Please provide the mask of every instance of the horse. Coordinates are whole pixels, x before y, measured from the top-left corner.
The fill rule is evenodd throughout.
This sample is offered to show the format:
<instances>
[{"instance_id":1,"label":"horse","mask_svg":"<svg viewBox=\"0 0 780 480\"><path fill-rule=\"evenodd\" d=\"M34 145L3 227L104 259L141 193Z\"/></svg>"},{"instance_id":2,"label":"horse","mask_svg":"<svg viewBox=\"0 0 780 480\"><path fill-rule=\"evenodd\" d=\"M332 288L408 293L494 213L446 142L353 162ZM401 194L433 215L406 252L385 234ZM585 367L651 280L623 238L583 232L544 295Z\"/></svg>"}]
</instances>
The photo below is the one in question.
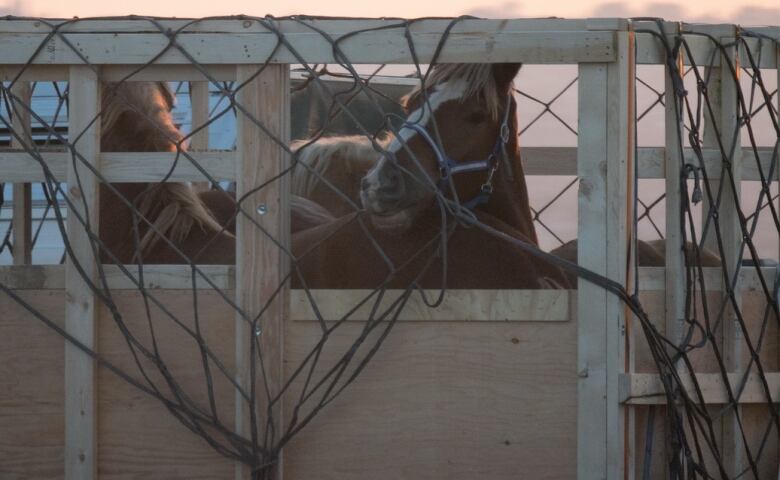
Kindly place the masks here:
<instances>
[{"instance_id":1,"label":"horse","mask_svg":"<svg viewBox=\"0 0 780 480\"><path fill-rule=\"evenodd\" d=\"M516 107L512 82L521 64L442 64L432 67L424 84L412 91L403 101L407 117L400 129L379 143L384 153L374 155L373 165L360 181L358 195L364 209L293 236L293 251L297 257L298 281L312 288L364 288L369 287L404 288L413 283L424 288L437 288L445 285L454 288L553 288L569 286L561 269L518 247L518 241L530 246L538 244L529 204L527 187L518 149ZM362 151L369 152L364 142Z\"/></svg>"},{"instance_id":2,"label":"horse","mask_svg":"<svg viewBox=\"0 0 780 480\"><path fill-rule=\"evenodd\" d=\"M426 209L432 190L426 182L410 181L409 168L395 168L402 162L376 155L377 146L405 155L411 154L421 159L418 166L426 165L428 178L435 178L437 167L440 171L449 160L455 170L464 168L457 159L485 157L495 133L495 121L499 115L501 104L496 93L503 92L508 78L516 73L514 65L490 66L452 65L434 67L429 85L455 83L455 88L435 88L429 99L431 110L423 109L408 117L419 116L418 123L402 130L400 138L390 136L375 142L365 137L349 136L322 139L312 143L301 143L299 162L307 166L294 171L292 183L298 194L314 199L339 213L347 213L356 209L338 211L337 207L349 205L344 196L356 203L363 193L363 203L369 210L373 209L372 222L382 230L393 229L395 222L401 231L415 223L415 215ZM507 176L497 175L493 198L475 211L479 214L486 214L516 230L515 234L537 243L521 164L517 155L514 99L506 99L510 109L504 111L509 120L505 160ZM647 241L638 240L637 245L638 266L665 266L665 240ZM706 249L700 249L698 260L694 260L694 247L689 243L686 247L686 261L690 266L699 260L704 267L720 265L720 257ZM459 187L467 191L460 198L480 198L479 175L463 175ZM552 255L577 264L577 239L550 251ZM423 90L417 89L405 99L407 114L412 106L421 106ZM438 146L425 123L431 118L436 118L434 125L441 141ZM355 172L366 172L362 189L356 189ZM572 273L566 273L568 284L576 289L577 277ZM450 157L433 161L432 157L444 152ZM334 194L334 186L341 190L341 195ZM495 83L486 80L492 73ZM485 120L489 115L493 123ZM514 177L522 179L512 183ZM467 130L470 135L460 135Z\"/></svg>"},{"instance_id":3,"label":"horse","mask_svg":"<svg viewBox=\"0 0 780 480\"><path fill-rule=\"evenodd\" d=\"M295 166L292 171L290 184L292 194L309 200L322 207L337 218L360 210L360 181L374 165L382 146L387 144L387 139L379 139L376 145L368 137L356 135L323 137L315 141L305 140L295 140L290 144L295 157Z\"/></svg>"},{"instance_id":4,"label":"horse","mask_svg":"<svg viewBox=\"0 0 780 480\"><path fill-rule=\"evenodd\" d=\"M203 264L229 264L235 261L235 239L230 233L225 232L189 184L168 182L164 183L101 183L99 190L99 238L103 244L102 261L112 263L181 264L190 261ZM101 128L100 147L102 152L174 152L183 147L184 136L174 123L171 113L173 97L165 84L158 82L103 83L101 91Z\"/></svg>"},{"instance_id":5,"label":"horse","mask_svg":"<svg viewBox=\"0 0 780 480\"><path fill-rule=\"evenodd\" d=\"M190 184L168 182L164 183L124 183L100 184L100 207L99 236L105 247L102 257L105 262L131 263L139 261L150 264L181 264L190 261L203 264L232 264L235 260L235 219L238 213L237 203L233 194L220 190L196 191ZM105 84L102 89L101 108L101 150L105 152L175 152L179 149L186 151L185 136L175 124L171 112L175 104L175 98L164 82L124 82L117 84ZM294 195L291 201L291 228L294 233L335 219L328 211L311 201ZM138 228L137 241L133 233L134 222Z\"/></svg>"}]
</instances>

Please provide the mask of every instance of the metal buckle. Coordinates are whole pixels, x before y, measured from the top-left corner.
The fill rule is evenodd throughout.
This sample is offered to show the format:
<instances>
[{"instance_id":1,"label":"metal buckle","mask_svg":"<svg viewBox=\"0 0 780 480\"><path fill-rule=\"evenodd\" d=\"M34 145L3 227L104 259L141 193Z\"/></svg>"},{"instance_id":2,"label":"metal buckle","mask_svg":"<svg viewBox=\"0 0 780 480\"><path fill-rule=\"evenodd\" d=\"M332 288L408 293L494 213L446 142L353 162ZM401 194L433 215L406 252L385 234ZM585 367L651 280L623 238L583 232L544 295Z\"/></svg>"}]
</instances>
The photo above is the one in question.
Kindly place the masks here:
<instances>
[{"instance_id":1,"label":"metal buckle","mask_svg":"<svg viewBox=\"0 0 780 480\"><path fill-rule=\"evenodd\" d=\"M508 142L510 131L509 127L507 123L503 123L500 130L500 137L503 143L504 144L509 143Z\"/></svg>"}]
</instances>

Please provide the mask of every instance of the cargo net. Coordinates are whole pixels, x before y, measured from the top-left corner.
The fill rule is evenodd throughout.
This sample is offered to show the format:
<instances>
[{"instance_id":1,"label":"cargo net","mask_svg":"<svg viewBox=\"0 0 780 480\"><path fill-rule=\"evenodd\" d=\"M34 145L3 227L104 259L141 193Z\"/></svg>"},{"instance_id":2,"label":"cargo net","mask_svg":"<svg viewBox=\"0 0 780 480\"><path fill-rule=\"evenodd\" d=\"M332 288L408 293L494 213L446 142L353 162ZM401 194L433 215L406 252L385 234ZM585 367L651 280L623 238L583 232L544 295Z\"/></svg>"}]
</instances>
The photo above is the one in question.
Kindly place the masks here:
<instances>
[{"instance_id":1,"label":"cargo net","mask_svg":"<svg viewBox=\"0 0 780 480\"><path fill-rule=\"evenodd\" d=\"M412 297L433 309L443 303L448 288L517 289L575 288L578 278L597 284L619 298L632 312L646 339L648 370L659 373L668 409L651 406L639 412L642 478L650 478L659 467L677 478L767 478L765 460L777 446L780 424L766 372L777 368L777 309L774 270L768 271L756 248L756 235L780 231L776 189L778 134L776 91L769 89L749 48L741 65L729 63L730 73L742 69L736 124L724 127L711 102L710 75L726 46L712 38L712 62L679 70L674 57L687 52L690 33L669 41L648 28L668 54L675 92L675 113L686 129L679 147L685 162L678 174L683 193L680 231L686 244L686 306L681 339L670 338L640 304L638 280L633 291L576 265L575 220L547 220L556 203L572 200L577 182L573 168L541 202L529 201L517 139L550 121L576 146L577 122L561 108L576 90L577 74L562 83L557 94L543 97L525 88L519 64L446 64L437 62L458 19L445 28L430 64L419 63L411 33L416 21L404 21L334 37L320 29L315 19L294 16L283 20L320 37L339 62L325 65L307 63L273 18L226 17L277 37L269 59L237 81L223 81L176 40L202 22L197 19L173 31L156 19L137 18L166 39L167 46L148 62L102 83L99 112L84 125L99 124L102 161L126 152L167 152L168 166L146 183L113 182L79 151L83 132L68 133L68 83L33 83L33 95L24 91L23 73L34 64L35 55L16 78L2 84L2 127L7 145L39 166L43 179L30 193L13 192L15 198L33 198L32 245L48 223L61 238L61 258L79 275L130 354L130 363L89 347L4 282L0 289L28 312L129 385L161 403L180 422L224 456L242 462L259 479L273 471L280 450L358 377L389 335ZM289 287L296 290L319 330L309 352L280 379L272 335ZM271 58L282 49L293 55L291 142L255 108L256 81L267 80ZM253 236L279 272L270 286L257 271L256 303L237 300L230 283L215 279L207 264L232 265L237 262L236 244ZM376 29L404 31L408 40L409 66L353 66L341 48L343 42ZM291 159L250 186L240 175L237 184L211 172L219 152L238 152L251 158L252 135L267 151L283 150ZM207 107L197 115L195 83L138 81L169 50L188 58L206 89ZM145 273L152 264L186 265L192 288L187 308L176 307ZM215 303L238 318L237 333L248 363L239 368L203 316L214 315ZM754 165L760 185L754 207L746 210L732 168L739 136L746 138L742 163ZM169 357L166 342L189 343L200 361L205 385L189 386ZM98 227L88 220L95 206L67 194L67 170L76 184L98 180L100 201ZM720 375L727 399L720 405L707 404L697 375L704 365ZM662 241L666 230L651 214L663 203L663 195L637 200L634 232L647 221ZM142 319L126 317L127 300L112 290L111 263L142 304ZM36 55L55 37L97 72L66 34L79 20L53 24L39 20L52 28ZM664 243L635 242L637 265L663 265ZM738 284L749 272L763 308L746 314ZM733 208L741 238L735 252L724 238L723 210ZM353 304L329 305L318 289L360 289ZM86 230L91 255L76 255L66 225ZM637 125L664 100L664 92L641 79L637 82L658 96L636 111ZM766 116L771 148L756 144L756 116ZM247 427L237 432L233 420L233 398L224 389L239 396ZM50 100L45 115L29 101L42 88ZM6 221L1 250L13 255L11 222ZM760 433L743 428L746 409L763 424ZM747 385L759 385L749 408L739 404ZM202 175L200 180L174 181L183 166ZM335 334L344 330L355 332L348 344L329 345ZM775 43L744 30L738 42ZM738 345L725 339L736 329L742 333ZM94 277L82 264L92 261L97 265ZM713 277L703 267L721 266ZM277 413L286 398L284 419Z\"/></svg>"}]
</instances>

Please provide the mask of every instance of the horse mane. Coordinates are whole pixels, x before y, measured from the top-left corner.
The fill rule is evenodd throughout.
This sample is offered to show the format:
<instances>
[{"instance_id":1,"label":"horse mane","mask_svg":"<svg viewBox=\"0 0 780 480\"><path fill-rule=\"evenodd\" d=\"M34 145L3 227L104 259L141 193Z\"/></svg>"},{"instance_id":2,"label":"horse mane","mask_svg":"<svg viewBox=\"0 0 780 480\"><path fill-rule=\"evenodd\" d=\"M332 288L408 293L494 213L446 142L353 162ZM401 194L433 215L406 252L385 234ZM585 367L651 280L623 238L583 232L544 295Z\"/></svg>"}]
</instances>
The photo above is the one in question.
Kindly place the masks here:
<instances>
[{"instance_id":1,"label":"horse mane","mask_svg":"<svg viewBox=\"0 0 780 480\"><path fill-rule=\"evenodd\" d=\"M292 142L290 148L294 153L299 164L307 165L305 167L296 165L292 172L291 183L291 194L308 198L313 192L321 178L326 178L329 170L335 162L337 167L345 170L350 174L354 166L378 155L370 139L364 136L351 135L345 136L323 137L314 142L307 140L297 140ZM380 144L388 140L379 140Z\"/></svg>"},{"instance_id":2,"label":"horse mane","mask_svg":"<svg viewBox=\"0 0 780 480\"><path fill-rule=\"evenodd\" d=\"M461 97L461 101L477 95L483 99L491 116L497 120L503 106L503 100L497 86L493 72L492 64L445 63L433 66L424 79L424 85L421 81L413 90L402 99L404 106L418 99L424 88L428 89L449 81L458 80L464 80L466 87Z\"/></svg>"},{"instance_id":3,"label":"horse mane","mask_svg":"<svg viewBox=\"0 0 780 480\"><path fill-rule=\"evenodd\" d=\"M176 152L182 145L183 135L173 122L170 112L175 98L162 82L124 82L104 85L101 106L101 150L107 152ZM222 229L188 183L153 183L139 195L140 199L129 199L136 203L139 212L153 224L142 236L139 247L141 252L147 253L158 243L161 234L175 243L183 241L195 226L207 231L218 232Z\"/></svg>"}]
</instances>

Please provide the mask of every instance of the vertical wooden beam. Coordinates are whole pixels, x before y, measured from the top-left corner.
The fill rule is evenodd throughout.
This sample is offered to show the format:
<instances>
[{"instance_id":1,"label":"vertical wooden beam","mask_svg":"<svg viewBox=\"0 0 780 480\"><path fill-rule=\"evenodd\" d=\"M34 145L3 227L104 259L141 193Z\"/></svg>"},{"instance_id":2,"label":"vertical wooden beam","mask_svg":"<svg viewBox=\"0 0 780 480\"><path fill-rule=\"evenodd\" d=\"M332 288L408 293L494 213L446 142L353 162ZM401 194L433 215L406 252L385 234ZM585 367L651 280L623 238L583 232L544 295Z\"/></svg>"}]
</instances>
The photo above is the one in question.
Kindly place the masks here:
<instances>
[{"instance_id":1,"label":"vertical wooden beam","mask_svg":"<svg viewBox=\"0 0 780 480\"><path fill-rule=\"evenodd\" d=\"M629 277L628 249L631 236L632 201L630 184L634 158L633 107L634 90L633 32L621 31L616 33L619 58L612 64L579 64L579 103L578 172L580 183L578 196L579 262L582 266L627 286ZM627 350L627 318L625 306L614 295L608 295L604 289L580 279L578 286L578 299L587 299L578 303L578 479L624 478L629 473L628 465L630 458L626 449L630 429L628 413L619 402L618 382L620 374L631 368Z\"/></svg>"},{"instance_id":2,"label":"vertical wooden beam","mask_svg":"<svg viewBox=\"0 0 780 480\"><path fill-rule=\"evenodd\" d=\"M721 97L722 82L721 67L717 67L706 67L705 72L705 79L709 79L707 87L707 94L712 112L711 116L705 104L704 111L703 145L705 149L717 150L719 146L718 132L715 127L720 128L722 98ZM717 240L711 220L708 232L701 231L703 246L713 252L719 252ZM707 169L709 187L713 195L717 194L720 175L720 170ZM703 191L702 212L702 229L706 221L711 205L708 196Z\"/></svg>"},{"instance_id":3,"label":"vertical wooden beam","mask_svg":"<svg viewBox=\"0 0 780 480\"><path fill-rule=\"evenodd\" d=\"M776 81L777 89L775 95L775 100L778 114L776 118L779 123L780 121L780 42L775 42L776 73ZM780 193L780 165L776 165L778 185L778 190ZM777 334L777 344L780 345L780 331ZM778 473L777 480L780 480L780 466L778 466ZM779 254L778 259L780 259L780 241L778 244ZM776 292L780 286L776 285L774 287ZM776 142L780 142L780 138L776 138ZM778 455L778 463L780 463L780 455ZM778 202L778 206L780 209L780 199ZM780 358L780 348L778 351L778 355ZM776 449L780 454L780 449Z\"/></svg>"},{"instance_id":4,"label":"vertical wooden beam","mask_svg":"<svg viewBox=\"0 0 780 480\"><path fill-rule=\"evenodd\" d=\"M189 82L189 89L191 108L191 125L193 131L207 123L209 114L209 82L205 81ZM209 132L209 128L205 127L193 135L190 141L189 149L195 151L203 151L208 150ZM199 191L204 191L208 190L209 186L208 182L194 182L193 187Z\"/></svg>"},{"instance_id":5,"label":"vertical wooden beam","mask_svg":"<svg viewBox=\"0 0 780 480\"><path fill-rule=\"evenodd\" d=\"M725 184L718 214L723 244L723 259L730 283L741 262L741 250L742 236L737 207L741 191L740 187L742 163L742 156L739 123L739 86L740 70L738 52L733 38L721 39L728 46L721 67L721 111L720 128L722 143L731 162L736 191L732 191L730 184ZM742 373L745 366L744 338L733 307L729 306L724 312L723 325L723 352L725 364L730 373ZM744 456L743 439L737 419L737 415L741 416L742 408L735 405L734 411L724 415L723 436L723 448L726 471L733 477L741 473L744 467ZM741 284L737 281L734 285L738 309L741 304ZM736 70L732 74L730 62ZM729 302L728 297L723 300Z\"/></svg>"},{"instance_id":6,"label":"vertical wooden beam","mask_svg":"<svg viewBox=\"0 0 780 480\"><path fill-rule=\"evenodd\" d=\"M666 320L666 337L677 345L681 340L685 310L685 295L686 289L684 271L685 266L683 234L682 230L683 220L681 212L682 192L680 185L680 178L683 162L681 147L683 143L683 112L675 91L675 86L682 83L682 56L677 57L677 71L672 70L667 64L665 71L665 175L666 243L666 259L665 270L666 292L665 314Z\"/></svg>"},{"instance_id":7,"label":"vertical wooden beam","mask_svg":"<svg viewBox=\"0 0 780 480\"><path fill-rule=\"evenodd\" d=\"M675 69L665 65L665 209L666 213L665 278L665 336L675 345L680 345L684 331L686 290L684 245L683 236L684 221L681 209L682 198L681 179L683 160L682 150L684 135L683 107L677 96L676 89L682 85L684 67L682 54L677 56ZM667 449L671 444L671 432L667 431ZM669 450L666 451L667 461L672 461ZM672 357L676 352L672 349L668 349Z\"/></svg>"},{"instance_id":8,"label":"vertical wooden beam","mask_svg":"<svg viewBox=\"0 0 780 480\"><path fill-rule=\"evenodd\" d=\"M95 297L76 267L77 263L89 277L95 278L97 259L85 228L77 219L76 212L89 223L89 229L93 232L98 232L98 183L96 178L77 158L68 163L67 178L68 196L73 206L67 218L68 238L73 255L66 258L66 306L65 325L67 332L90 349L96 349L96 310ZM91 357L67 341L65 347L65 479L93 479L97 477L96 404L95 365ZM97 75L89 66L70 66L69 85L69 140L86 162L97 166L100 140L99 120L92 122L99 110L100 100L100 86Z\"/></svg>"},{"instance_id":9,"label":"vertical wooden beam","mask_svg":"<svg viewBox=\"0 0 780 480\"><path fill-rule=\"evenodd\" d=\"M209 82L203 81L190 82L190 97L192 117L191 120L193 131L207 123L209 114ZM209 128L205 127L193 135L190 142L190 150L208 150Z\"/></svg>"},{"instance_id":10,"label":"vertical wooden beam","mask_svg":"<svg viewBox=\"0 0 780 480\"><path fill-rule=\"evenodd\" d=\"M30 183L19 183L13 185L13 207L12 220L13 242L13 263L17 265L32 264L32 208L31 187ZM31 104L32 91L31 86L28 82L17 81L11 88L11 93L17 98L16 102L21 103L13 106L12 129L21 136L21 140L11 137L11 148L23 148L23 143L30 144L32 140L31 129L31 117L28 109Z\"/></svg>"},{"instance_id":11,"label":"vertical wooden beam","mask_svg":"<svg viewBox=\"0 0 780 480\"><path fill-rule=\"evenodd\" d=\"M237 218L236 292L237 302L244 314L236 316L236 363L237 379L240 385L248 386L253 380L258 382L257 396L258 434L261 443L266 436L269 405L261 378L250 379L250 344L258 334L264 374L272 397L279 393L282 385L283 321L289 301L289 287L284 287L267 309L268 303L287 273L288 263L284 254L271 240L271 236L283 245L289 245L289 188L285 180L277 180L248 196L242 204L243 214ZM267 65L260 75L255 76L260 67L256 65L237 66L238 101L247 113L238 112L237 171L237 197L241 198L288 167L289 158L284 149L257 126L256 121L265 126L277 140L288 145L290 133L289 65ZM236 400L236 431L249 438L249 404L238 394ZM281 400L273 406L273 438L268 441L270 447L279 439L282 415ZM279 452L278 462L267 478L282 479L282 458ZM247 479L250 471L245 465L236 465L236 479ZM255 331L247 323L255 318L263 311ZM251 222L250 218L262 226L267 234ZM271 459L257 459L265 463Z\"/></svg>"}]
</instances>

